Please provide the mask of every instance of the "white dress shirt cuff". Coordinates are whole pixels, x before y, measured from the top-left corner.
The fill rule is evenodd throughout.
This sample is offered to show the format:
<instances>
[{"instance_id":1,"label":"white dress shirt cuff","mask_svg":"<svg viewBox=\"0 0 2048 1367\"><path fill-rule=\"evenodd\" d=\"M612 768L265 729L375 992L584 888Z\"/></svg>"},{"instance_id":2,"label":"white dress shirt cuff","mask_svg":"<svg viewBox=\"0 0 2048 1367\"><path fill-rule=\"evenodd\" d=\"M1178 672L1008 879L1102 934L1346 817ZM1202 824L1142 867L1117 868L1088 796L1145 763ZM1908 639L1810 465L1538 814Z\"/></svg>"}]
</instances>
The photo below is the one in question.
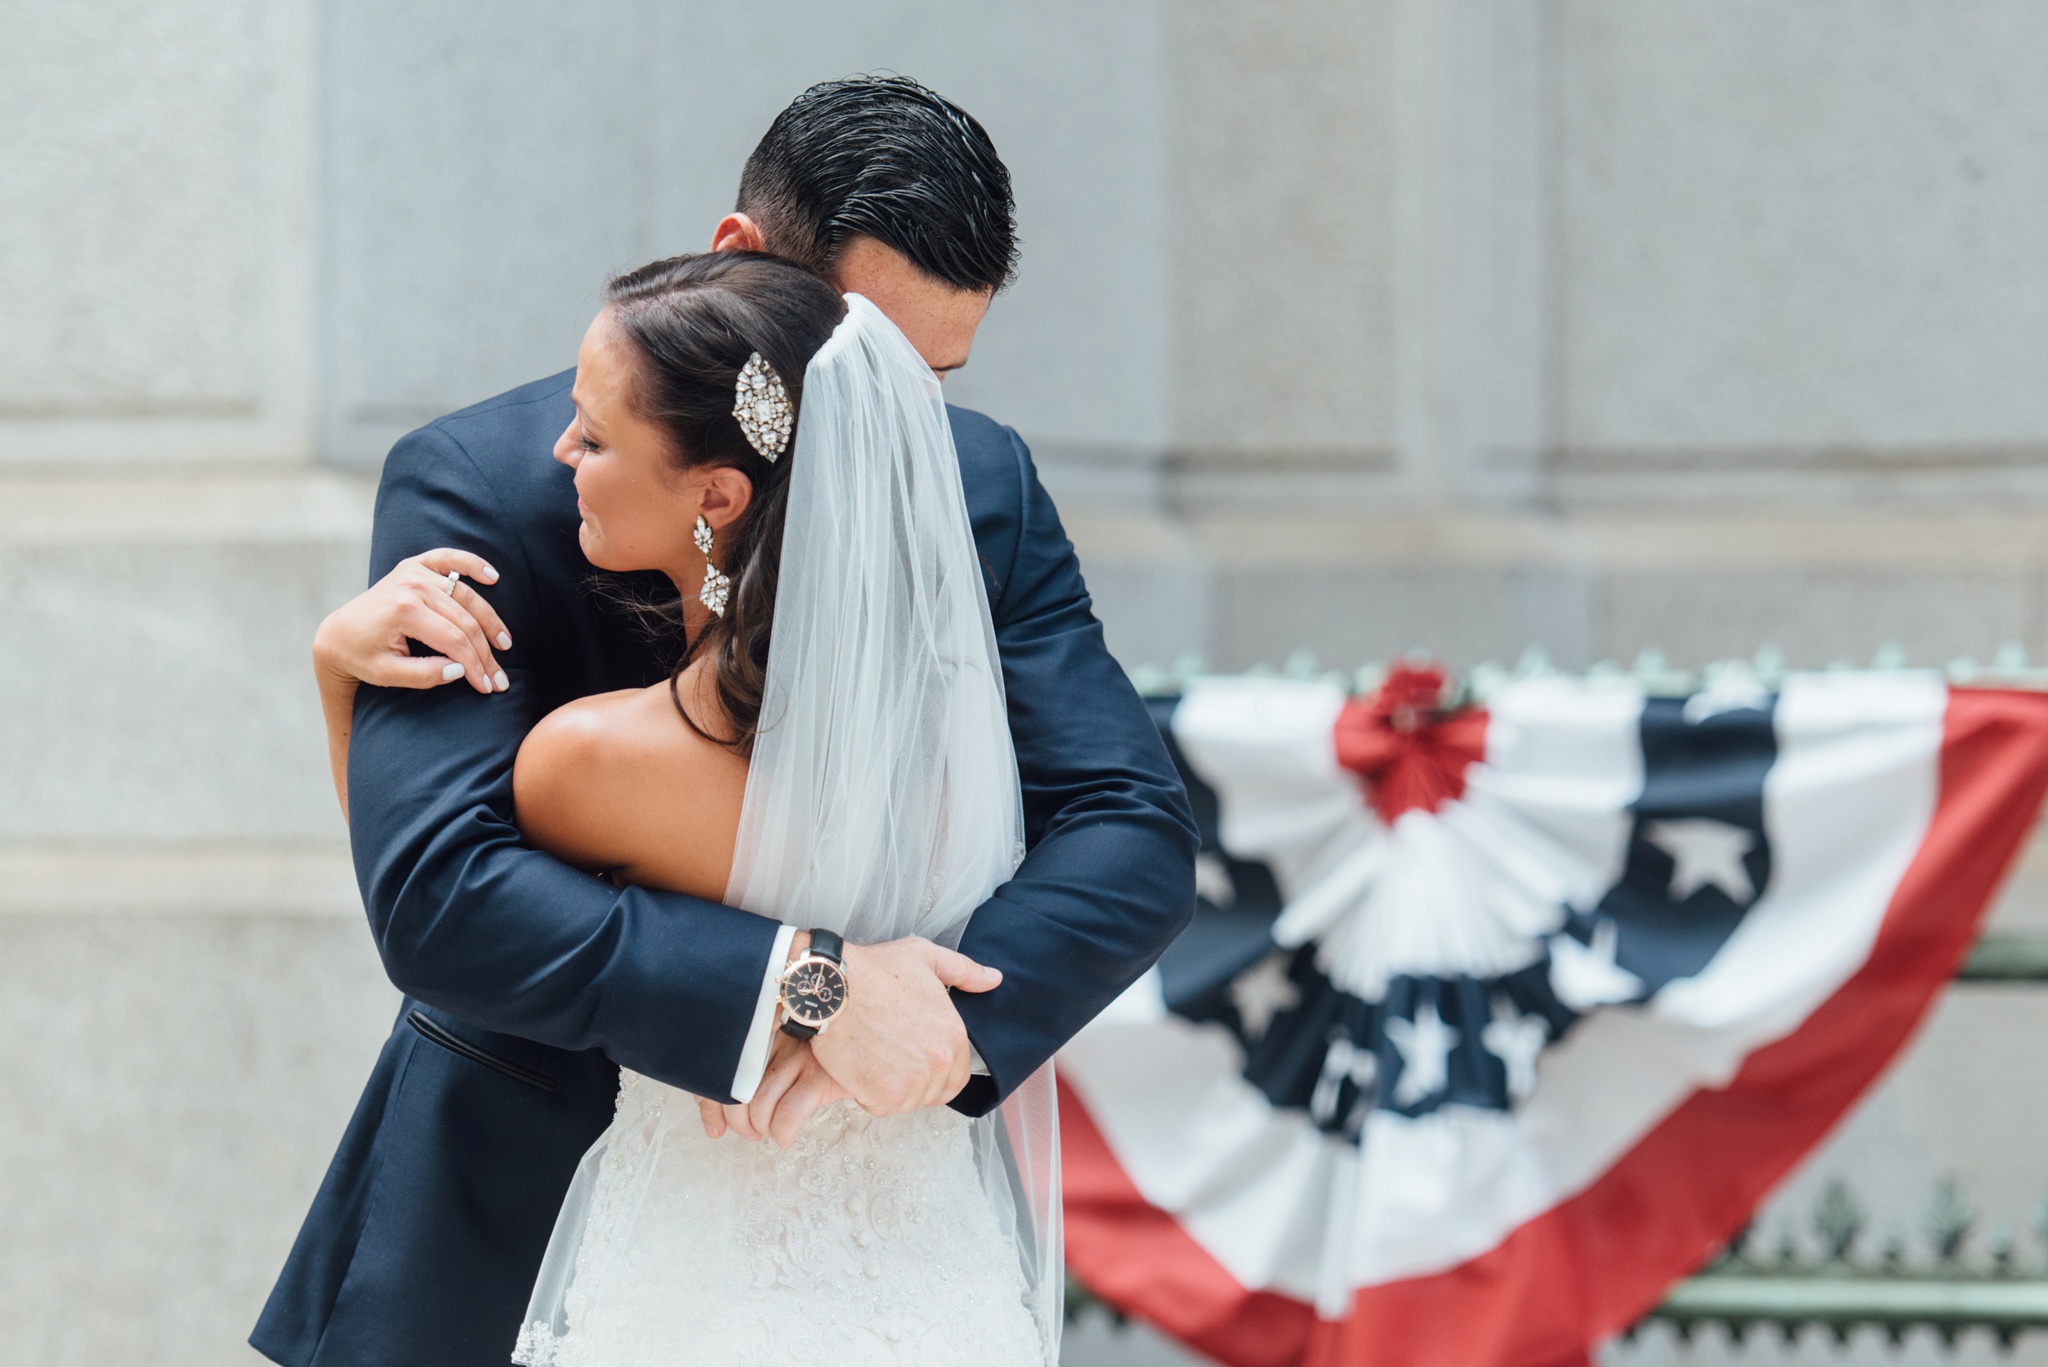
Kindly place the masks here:
<instances>
[{"instance_id":1,"label":"white dress shirt cuff","mask_svg":"<svg viewBox=\"0 0 2048 1367\"><path fill-rule=\"evenodd\" d=\"M762 1079L774 1030L774 1022L779 999L779 982L796 930L794 926L784 926L777 932L764 974L751 1025L745 1040L731 1088L731 1094L741 1105L750 1102Z\"/></svg>"}]
</instances>

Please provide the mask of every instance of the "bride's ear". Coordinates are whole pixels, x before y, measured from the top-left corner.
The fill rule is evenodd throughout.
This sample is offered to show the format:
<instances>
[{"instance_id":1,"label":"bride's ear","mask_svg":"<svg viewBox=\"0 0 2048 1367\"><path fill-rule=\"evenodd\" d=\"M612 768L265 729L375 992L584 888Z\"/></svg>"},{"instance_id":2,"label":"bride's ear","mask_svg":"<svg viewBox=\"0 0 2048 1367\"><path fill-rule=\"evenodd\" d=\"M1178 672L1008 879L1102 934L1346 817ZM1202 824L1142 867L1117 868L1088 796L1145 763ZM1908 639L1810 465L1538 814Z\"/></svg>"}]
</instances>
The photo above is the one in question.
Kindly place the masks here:
<instances>
[{"instance_id":1,"label":"bride's ear","mask_svg":"<svg viewBox=\"0 0 2048 1367\"><path fill-rule=\"evenodd\" d=\"M714 531L721 531L735 523L744 515L751 503L754 491L751 479L736 468L720 466L706 471L700 493L699 512Z\"/></svg>"}]
</instances>

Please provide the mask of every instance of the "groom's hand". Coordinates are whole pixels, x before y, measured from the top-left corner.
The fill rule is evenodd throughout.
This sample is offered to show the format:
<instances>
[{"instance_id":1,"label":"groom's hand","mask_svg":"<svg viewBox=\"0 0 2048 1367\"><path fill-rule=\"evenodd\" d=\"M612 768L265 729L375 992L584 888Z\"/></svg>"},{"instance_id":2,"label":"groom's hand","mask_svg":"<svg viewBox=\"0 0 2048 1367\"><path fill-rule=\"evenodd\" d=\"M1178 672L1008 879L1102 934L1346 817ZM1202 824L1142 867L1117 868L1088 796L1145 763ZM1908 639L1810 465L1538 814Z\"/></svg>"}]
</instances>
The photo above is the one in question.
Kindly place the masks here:
<instances>
[{"instance_id":1,"label":"groom's hand","mask_svg":"<svg viewBox=\"0 0 2048 1367\"><path fill-rule=\"evenodd\" d=\"M811 1052L831 1077L870 1114L892 1114L948 1102L968 1083L971 1066L971 1044L947 989L979 993L997 987L1002 973L921 938L912 937L872 946L846 946L847 1003L828 1029L811 1041Z\"/></svg>"}]
</instances>

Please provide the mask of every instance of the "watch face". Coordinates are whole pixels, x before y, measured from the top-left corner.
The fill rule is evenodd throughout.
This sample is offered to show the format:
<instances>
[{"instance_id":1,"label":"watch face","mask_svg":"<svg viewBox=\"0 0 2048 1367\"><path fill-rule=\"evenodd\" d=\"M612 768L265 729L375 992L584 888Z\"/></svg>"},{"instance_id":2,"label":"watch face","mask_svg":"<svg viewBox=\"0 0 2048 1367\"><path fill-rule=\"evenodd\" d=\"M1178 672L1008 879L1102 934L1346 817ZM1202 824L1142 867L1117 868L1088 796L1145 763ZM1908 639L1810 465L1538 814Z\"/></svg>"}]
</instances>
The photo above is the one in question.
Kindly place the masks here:
<instances>
[{"instance_id":1,"label":"watch face","mask_svg":"<svg viewBox=\"0 0 2048 1367\"><path fill-rule=\"evenodd\" d=\"M786 1009L793 1018L802 1023L817 1026L829 1021L846 1003L846 979L840 966L821 960L803 960L793 967L784 979L782 997Z\"/></svg>"}]
</instances>

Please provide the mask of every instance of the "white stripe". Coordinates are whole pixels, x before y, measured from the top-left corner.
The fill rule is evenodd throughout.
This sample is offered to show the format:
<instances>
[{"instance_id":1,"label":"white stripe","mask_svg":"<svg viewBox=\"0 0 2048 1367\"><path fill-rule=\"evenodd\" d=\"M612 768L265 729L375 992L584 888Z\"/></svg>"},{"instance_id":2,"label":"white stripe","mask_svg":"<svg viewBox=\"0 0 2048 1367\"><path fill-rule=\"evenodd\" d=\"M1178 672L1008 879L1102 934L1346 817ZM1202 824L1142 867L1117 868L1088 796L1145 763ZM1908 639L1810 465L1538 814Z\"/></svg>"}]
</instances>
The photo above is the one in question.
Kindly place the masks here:
<instances>
[{"instance_id":1,"label":"white stripe","mask_svg":"<svg viewBox=\"0 0 2048 1367\"><path fill-rule=\"evenodd\" d=\"M1172 732L1192 768L1219 793L1221 843L1235 856L1267 861L1285 898L1291 899L1369 834L1373 823L1360 801L1357 780L1336 763L1333 728L1346 696L1335 684L1263 678L1213 678L1193 681L1172 717Z\"/></svg>"},{"instance_id":2,"label":"white stripe","mask_svg":"<svg viewBox=\"0 0 2048 1367\"><path fill-rule=\"evenodd\" d=\"M1093 1024L1097 1026L1154 1026L1171 1018L1164 996L1163 980L1155 964L1097 1015Z\"/></svg>"},{"instance_id":3,"label":"white stripe","mask_svg":"<svg viewBox=\"0 0 2048 1367\"><path fill-rule=\"evenodd\" d=\"M1486 763L1468 770L1464 809L1497 817L1495 827L1512 848L1538 851L1555 872L1557 900L1584 908L1620 879L1632 820L1627 808L1641 793L1645 777L1639 732L1644 695L1632 682L1538 680L1503 691L1489 710Z\"/></svg>"}]
</instances>

